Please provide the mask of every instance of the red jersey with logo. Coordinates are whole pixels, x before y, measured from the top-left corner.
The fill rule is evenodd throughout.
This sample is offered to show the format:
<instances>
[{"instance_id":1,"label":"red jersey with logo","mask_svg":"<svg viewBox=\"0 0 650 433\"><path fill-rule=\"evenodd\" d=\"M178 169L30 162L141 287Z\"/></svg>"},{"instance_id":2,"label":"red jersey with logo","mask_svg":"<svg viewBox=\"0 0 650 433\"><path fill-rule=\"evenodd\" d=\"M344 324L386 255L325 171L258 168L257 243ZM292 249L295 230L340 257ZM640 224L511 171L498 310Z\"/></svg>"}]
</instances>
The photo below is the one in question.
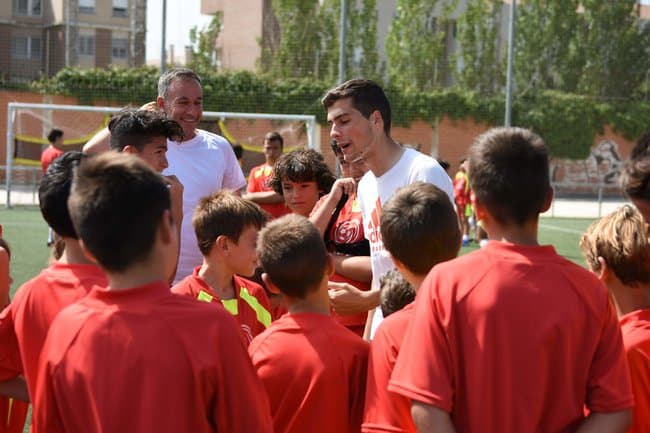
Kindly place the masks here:
<instances>
[{"instance_id":1,"label":"red jersey with logo","mask_svg":"<svg viewBox=\"0 0 650 433\"><path fill-rule=\"evenodd\" d=\"M415 310L400 350L388 390L449 412L456 431L470 433L481 432L520 433L524 432L551 433L573 433L584 420L584 406L595 412L613 412L632 408L633 399L618 321L606 288L593 274L558 255L552 246L527 246L491 241L483 249L435 266L420 287L415 304Z\"/></svg>"},{"instance_id":2,"label":"red jersey with logo","mask_svg":"<svg viewBox=\"0 0 650 433\"><path fill-rule=\"evenodd\" d=\"M194 269L193 273L171 288L172 293L189 296L201 301L221 304L224 308L234 316L239 324L246 341L250 342L255 336L266 330L271 323L272 317L270 312L271 310L268 298L263 288L258 284L236 275L232 277L235 288L235 299L221 300L216 293L198 274L200 266Z\"/></svg>"},{"instance_id":3,"label":"red jersey with logo","mask_svg":"<svg viewBox=\"0 0 650 433\"><path fill-rule=\"evenodd\" d=\"M414 311L414 303L411 303L383 320L376 332L370 348L364 417L362 428L362 432L381 432L418 433L411 417L411 401L403 396L392 392L388 390L389 381L406 331Z\"/></svg>"},{"instance_id":4,"label":"red jersey with logo","mask_svg":"<svg viewBox=\"0 0 650 433\"><path fill-rule=\"evenodd\" d=\"M220 306L196 302L186 297L171 294L167 282L161 281L125 290L94 290L85 298L63 310L53 322L39 362L39 378L35 398L34 425L36 433L95 433L153 432L160 433L271 432L272 425L266 396L237 331L237 323Z\"/></svg>"},{"instance_id":5,"label":"red jersey with logo","mask_svg":"<svg viewBox=\"0 0 650 433\"><path fill-rule=\"evenodd\" d=\"M627 357L635 403L633 411L633 423L627 433L650 433L650 309L644 309L629 313L621 317L619 322L621 327L623 341Z\"/></svg>"},{"instance_id":6,"label":"red jersey with logo","mask_svg":"<svg viewBox=\"0 0 650 433\"><path fill-rule=\"evenodd\" d=\"M359 433L361 424L366 384L368 343L340 325L327 315L311 313L288 313L273 323L266 331L255 338L249 347L248 351L269 398L275 433Z\"/></svg>"},{"instance_id":7,"label":"red jersey with logo","mask_svg":"<svg viewBox=\"0 0 650 433\"><path fill-rule=\"evenodd\" d=\"M335 244L347 246L363 243L367 245L364 233L362 215L356 194L352 194L349 198L340 212L336 221L332 226L328 235L328 239L330 243L327 248L332 252L337 253ZM354 330L364 326L367 318L367 312L351 315L338 315L332 310L332 316L339 323ZM330 277L330 281L348 283L363 291L370 290L370 282L362 282L348 278L336 273ZM317 202L312 211L312 215L319 208L327 197L327 194Z\"/></svg>"},{"instance_id":8,"label":"red jersey with logo","mask_svg":"<svg viewBox=\"0 0 650 433\"><path fill-rule=\"evenodd\" d=\"M249 174L247 189L247 192L265 192L274 190L269 186L269 182L273 175L273 167L265 163L252 168ZM284 203L273 203L269 204L260 204L260 207L269 213L274 219L290 213L290 209L286 207Z\"/></svg>"}]
</instances>

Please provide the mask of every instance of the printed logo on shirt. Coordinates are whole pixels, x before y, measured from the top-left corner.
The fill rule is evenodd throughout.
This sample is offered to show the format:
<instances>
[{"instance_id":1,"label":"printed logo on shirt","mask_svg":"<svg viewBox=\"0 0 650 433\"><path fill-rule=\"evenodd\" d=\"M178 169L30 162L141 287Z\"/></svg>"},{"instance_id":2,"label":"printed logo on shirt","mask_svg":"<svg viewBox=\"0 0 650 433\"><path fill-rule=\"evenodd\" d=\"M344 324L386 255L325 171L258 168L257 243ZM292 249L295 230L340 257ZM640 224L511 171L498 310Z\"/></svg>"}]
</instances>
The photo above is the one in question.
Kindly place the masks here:
<instances>
[{"instance_id":1,"label":"printed logo on shirt","mask_svg":"<svg viewBox=\"0 0 650 433\"><path fill-rule=\"evenodd\" d=\"M334 235L334 239L336 243L343 244L347 244L357 242L362 240L361 230L359 222L355 220L349 220L340 225L337 229Z\"/></svg>"},{"instance_id":2,"label":"printed logo on shirt","mask_svg":"<svg viewBox=\"0 0 650 433\"><path fill-rule=\"evenodd\" d=\"M378 197L375 204L375 208L371 211L370 220L368 223L368 236L371 244L376 244L382 242L380 230L381 204Z\"/></svg>"}]
</instances>

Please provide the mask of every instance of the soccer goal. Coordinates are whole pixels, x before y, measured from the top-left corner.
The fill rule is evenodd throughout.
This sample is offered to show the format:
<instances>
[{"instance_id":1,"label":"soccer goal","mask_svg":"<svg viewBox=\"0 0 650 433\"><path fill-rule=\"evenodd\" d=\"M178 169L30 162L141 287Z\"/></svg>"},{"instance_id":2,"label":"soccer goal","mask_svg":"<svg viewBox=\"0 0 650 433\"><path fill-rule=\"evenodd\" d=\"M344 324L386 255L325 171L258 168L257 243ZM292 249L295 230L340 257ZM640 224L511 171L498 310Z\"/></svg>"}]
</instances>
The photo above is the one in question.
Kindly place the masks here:
<instances>
[{"instance_id":1,"label":"soccer goal","mask_svg":"<svg viewBox=\"0 0 650 433\"><path fill-rule=\"evenodd\" d=\"M48 144L46 136L53 127L64 131L64 149L69 150L80 150L91 137L107 125L111 115L120 111L123 107L108 107L11 102L7 107L6 162L0 169L5 169L6 206L10 208L14 204L37 204L36 191L42 174L40 166L40 153ZM204 111L200 128L214 132L225 137L233 146L238 145L244 150L241 161L244 174L248 174L250 168L264 161L263 150L263 139L267 132L278 131L285 139L284 152L303 146L320 150L319 138L319 128L314 115L244 113Z\"/></svg>"}]
</instances>

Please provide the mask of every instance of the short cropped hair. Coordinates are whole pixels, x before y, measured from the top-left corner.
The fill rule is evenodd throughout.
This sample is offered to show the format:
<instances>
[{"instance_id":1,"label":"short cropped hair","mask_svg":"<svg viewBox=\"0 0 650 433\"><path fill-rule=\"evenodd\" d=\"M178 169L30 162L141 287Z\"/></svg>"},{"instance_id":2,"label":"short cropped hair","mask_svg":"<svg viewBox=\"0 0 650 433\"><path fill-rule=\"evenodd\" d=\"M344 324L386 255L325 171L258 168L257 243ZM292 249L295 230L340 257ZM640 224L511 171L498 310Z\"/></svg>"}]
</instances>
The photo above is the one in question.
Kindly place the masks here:
<instances>
[{"instance_id":1,"label":"short cropped hair","mask_svg":"<svg viewBox=\"0 0 650 433\"><path fill-rule=\"evenodd\" d=\"M316 181L319 190L323 193L328 193L336 179L326 163L322 155L313 149L299 149L283 154L276 162L274 166L273 176L269 183L272 189L279 194L283 196L282 185L283 180L288 180L294 182L307 182Z\"/></svg>"},{"instance_id":2,"label":"short cropped hair","mask_svg":"<svg viewBox=\"0 0 650 433\"><path fill-rule=\"evenodd\" d=\"M281 134L275 131L273 131L266 134L264 139L269 142L274 141L280 142L279 143L281 148L283 147L284 142L283 138Z\"/></svg>"},{"instance_id":3,"label":"short cropped hair","mask_svg":"<svg viewBox=\"0 0 650 433\"><path fill-rule=\"evenodd\" d=\"M439 188L429 183L421 182L415 182L397 191L387 202L383 207L380 222L380 228L383 244L393 257L401 262L411 271L419 275L424 275L436 264L456 257L460 248L461 236L457 215L447 194Z\"/></svg>"},{"instance_id":4,"label":"short cropped hair","mask_svg":"<svg viewBox=\"0 0 650 433\"><path fill-rule=\"evenodd\" d=\"M53 128L49 133L47 137L47 138L50 143L54 143L58 138L64 135L63 131L59 129Z\"/></svg>"},{"instance_id":5,"label":"short cropped hair","mask_svg":"<svg viewBox=\"0 0 650 433\"><path fill-rule=\"evenodd\" d=\"M621 186L625 194L632 199L638 199L650 201L650 131L641 137L634 147L629 158L626 162L622 173L620 179Z\"/></svg>"},{"instance_id":6,"label":"short cropped hair","mask_svg":"<svg viewBox=\"0 0 650 433\"><path fill-rule=\"evenodd\" d=\"M59 236L78 239L78 237L74 227L68 210L67 203L69 197L75 169L86 156L82 152L76 151L71 151L65 153L54 160L41 179L38 192L39 196L39 205L42 216L47 223Z\"/></svg>"},{"instance_id":7,"label":"short cropped hair","mask_svg":"<svg viewBox=\"0 0 650 433\"><path fill-rule=\"evenodd\" d=\"M259 234L257 245L257 251L260 262L269 279L276 285L283 294L295 298L303 299L310 293L316 291L326 272L328 256L322 237L316 228L307 218L293 214L289 214L270 222Z\"/></svg>"},{"instance_id":8,"label":"short cropped hair","mask_svg":"<svg viewBox=\"0 0 650 433\"><path fill-rule=\"evenodd\" d=\"M521 128L494 128L479 136L470 149L469 162L469 181L477 201L483 204L494 219L501 224L514 224L520 226L540 214L546 202L550 188L549 165L549 156L548 151L541 137L529 130Z\"/></svg>"},{"instance_id":9,"label":"short cropped hair","mask_svg":"<svg viewBox=\"0 0 650 433\"><path fill-rule=\"evenodd\" d=\"M268 215L255 203L225 190L221 190L201 199L198 204L193 214L192 223L197 237L199 249L204 256L208 256L217 237L224 235L237 244L242 232L250 226L261 229L268 219Z\"/></svg>"},{"instance_id":10,"label":"short cropped hair","mask_svg":"<svg viewBox=\"0 0 650 433\"><path fill-rule=\"evenodd\" d=\"M379 111L382 117L384 125L384 131L386 135L390 135L391 123L391 109L389 101L385 93L381 87L373 81L365 79L351 79L340 85L327 91L326 95L322 99L322 104L326 110L339 100L347 98L351 98L352 106L361 113L364 117L369 118L374 111Z\"/></svg>"},{"instance_id":11,"label":"short cropped hair","mask_svg":"<svg viewBox=\"0 0 650 433\"><path fill-rule=\"evenodd\" d=\"M158 84L158 96L165 98L167 95L168 90L172 83L177 80L195 80L201 86L201 80L198 74L190 69L184 68L172 68L164 73L159 77Z\"/></svg>"},{"instance_id":12,"label":"short cropped hair","mask_svg":"<svg viewBox=\"0 0 650 433\"><path fill-rule=\"evenodd\" d=\"M86 159L79 165L73 183L68 205L75 229L86 246L104 269L115 272L122 272L136 264L147 259L151 253L164 212L170 209L170 194L163 178L138 157L125 153L113 154L105 153Z\"/></svg>"},{"instance_id":13,"label":"short cropped hair","mask_svg":"<svg viewBox=\"0 0 650 433\"><path fill-rule=\"evenodd\" d=\"M394 269L380 277L380 305L384 318L395 312L400 310L415 300L416 293L413 287L402 275L399 271Z\"/></svg>"},{"instance_id":14,"label":"short cropped hair","mask_svg":"<svg viewBox=\"0 0 650 433\"><path fill-rule=\"evenodd\" d=\"M154 137L164 137L173 141L182 141L183 133L182 127L175 121L166 117L164 113L147 110L137 110L129 109L124 110L112 117L108 125L110 133L110 145L112 149L122 151L128 144L134 147L140 152Z\"/></svg>"},{"instance_id":15,"label":"short cropped hair","mask_svg":"<svg viewBox=\"0 0 650 433\"><path fill-rule=\"evenodd\" d=\"M650 283L650 229L639 212L633 207L629 205L624 205L612 213L591 224L580 240L580 247L591 269L598 272L601 268L598 257L602 257L608 266L622 283L628 286Z\"/></svg>"}]
</instances>

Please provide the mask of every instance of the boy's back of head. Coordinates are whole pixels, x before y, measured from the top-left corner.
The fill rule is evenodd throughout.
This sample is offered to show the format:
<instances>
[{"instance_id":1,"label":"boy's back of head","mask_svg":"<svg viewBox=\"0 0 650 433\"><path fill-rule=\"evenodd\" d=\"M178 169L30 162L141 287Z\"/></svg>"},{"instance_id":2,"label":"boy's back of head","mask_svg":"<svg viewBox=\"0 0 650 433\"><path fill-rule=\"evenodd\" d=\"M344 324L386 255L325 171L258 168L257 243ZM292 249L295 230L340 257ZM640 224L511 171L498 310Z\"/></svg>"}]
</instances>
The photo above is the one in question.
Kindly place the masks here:
<instances>
[{"instance_id":1,"label":"boy's back of head","mask_svg":"<svg viewBox=\"0 0 650 433\"><path fill-rule=\"evenodd\" d=\"M48 134L47 138L50 143L53 144L57 141L58 138L63 136L64 134L62 130L54 128Z\"/></svg>"},{"instance_id":2,"label":"boy's back of head","mask_svg":"<svg viewBox=\"0 0 650 433\"><path fill-rule=\"evenodd\" d=\"M482 204L499 224L512 224L520 226L537 217L543 210L549 196L550 188L548 151L541 137L529 130L518 128L494 128L479 136L470 149L469 164L469 174L470 184L478 203Z\"/></svg>"},{"instance_id":3,"label":"boy's back of head","mask_svg":"<svg viewBox=\"0 0 650 433\"><path fill-rule=\"evenodd\" d=\"M104 269L114 272L121 272L148 258L152 250L157 232L164 212L170 210L170 195L166 184L161 176L155 172L144 162L134 155L122 154L101 154L84 160L77 170L73 183L68 206L76 231L86 247Z\"/></svg>"},{"instance_id":4,"label":"boy's back of head","mask_svg":"<svg viewBox=\"0 0 650 433\"><path fill-rule=\"evenodd\" d=\"M257 247L259 259L265 272L270 280L284 294L292 298L304 299L308 294L317 290L324 277L328 264L328 255L323 240L315 226L306 217L291 214L272 221L260 232Z\"/></svg>"},{"instance_id":5,"label":"boy's back of head","mask_svg":"<svg viewBox=\"0 0 650 433\"><path fill-rule=\"evenodd\" d=\"M77 234L74 228L68 209L67 202L69 197L75 169L85 157L84 153L77 151L72 151L66 153L54 160L45 173L39 185L39 206L44 219L47 223L59 236L77 239Z\"/></svg>"},{"instance_id":6,"label":"boy's back of head","mask_svg":"<svg viewBox=\"0 0 650 433\"><path fill-rule=\"evenodd\" d=\"M380 285L381 289L380 296L380 304L383 316L385 318L414 301L416 293L413 287L402 275L399 271L394 269L380 277Z\"/></svg>"},{"instance_id":7,"label":"boy's back of head","mask_svg":"<svg viewBox=\"0 0 650 433\"><path fill-rule=\"evenodd\" d=\"M602 257L606 264L620 281L627 286L650 285L650 227L644 221L640 213L630 205L624 205L612 213L591 224L580 240L580 247L592 271L600 271L602 266L598 259Z\"/></svg>"},{"instance_id":8,"label":"boy's back of head","mask_svg":"<svg viewBox=\"0 0 650 433\"><path fill-rule=\"evenodd\" d=\"M164 113L156 111L136 109L128 109L122 111L111 118L108 127L110 134L110 143L111 149L122 151L128 144L141 152L146 144L150 143L153 138L158 137L164 137L173 141L181 141L183 136L183 131L180 125L175 121L167 118Z\"/></svg>"},{"instance_id":9,"label":"boy's back of head","mask_svg":"<svg viewBox=\"0 0 650 433\"><path fill-rule=\"evenodd\" d=\"M221 190L201 199L198 204L193 216L192 222L201 252L205 257L209 254L218 236L226 236L235 243L238 243L240 236L245 229L252 226L258 229L262 228L268 219L268 215L256 204L226 190Z\"/></svg>"},{"instance_id":10,"label":"boy's back of head","mask_svg":"<svg viewBox=\"0 0 650 433\"><path fill-rule=\"evenodd\" d=\"M383 244L392 256L417 275L425 275L436 264L456 257L460 248L461 240L461 235L456 214L447 194L439 188L429 183L421 182L415 182L397 191L383 207L380 223L380 227Z\"/></svg>"}]
</instances>

